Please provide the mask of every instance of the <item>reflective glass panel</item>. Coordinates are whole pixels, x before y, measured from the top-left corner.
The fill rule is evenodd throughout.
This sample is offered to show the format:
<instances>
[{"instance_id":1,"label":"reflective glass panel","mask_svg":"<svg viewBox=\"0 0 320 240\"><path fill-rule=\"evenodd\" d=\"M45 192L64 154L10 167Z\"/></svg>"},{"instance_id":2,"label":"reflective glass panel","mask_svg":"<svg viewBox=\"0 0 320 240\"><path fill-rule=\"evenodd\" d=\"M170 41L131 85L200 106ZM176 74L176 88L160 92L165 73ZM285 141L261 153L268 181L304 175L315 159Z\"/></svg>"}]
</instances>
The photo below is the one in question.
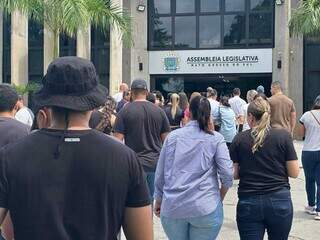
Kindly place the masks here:
<instances>
[{"instance_id":1,"label":"reflective glass panel","mask_svg":"<svg viewBox=\"0 0 320 240\"><path fill-rule=\"evenodd\" d=\"M250 43L257 44L267 44L272 42L272 14L270 13L265 13L261 14L250 14L249 29L249 35Z\"/></svg>"},{"instance_id":2,"label":"reflective glass panel","mask_svg":"<svg viewBox=\"0 0 320 240\"><path fill-rule=\"evenodd\" d=\"M154 7L155 13L162 14L167 14L171 12L171 1L169 0L154 0Z\"/></svg>"},{"instance_id":3,"label":"reflective glass panel","mask_svg":"<svg viewBox=\"0 0 320 240\"><path fill-rule=\"evenodd\" d=\"M201 12L218 12L220 9L220 0L201 0Z\"/></svg>"},{"instance_id":4,"label":"reflective glass panel","mask_svg":"<svg viewBox=\"0 0 320 240\"><path fill-rule=\"evenodd\" d=\"M171 45L172 43L172 34L171 17L154 17L154 23L153 36L153 40L152 45L155 47L167 47Z\"/></svg>"},{"instance_id":5,"label":"reflective glass panel","mask_svg":"<svg viewBox=\"0 0 320 240\"><path fill-rule=\"evenodd\" d=\"M246 39L245 38L245 32L246 23L245 21L246 19L244 15L225 15L224 18L224 44L227 45L240 44L244 44Z\"/></svg>"},{"instance_id":6,"label":"reflective glass panel","mask_svg":"<svg viewBox=\"0 0 320 240\"><path fill-rule=\"evenodd\" d=\"M199 41L200 48L209 48L220 47L221 43L221 17L219 16L200 16Z\"/></svg>"},{"instance_id":7,"label":"reflective glass panel","mask_svg":"<svg viewBox=\"0 0 320 240\"><path fill-rule=\"evenodd\" d=\"M175 45L176 47L195 48L196 46L196 17L194 16L187 16L185 17L176 17L175 20Z\"/></svg>"},{"instance_id":8,"label":"reflective glass panel","mask_svg":"<svg viewBox=\"0 0 320 240\"><path fill-rule=\"evenodd\" d=\"M225 9L227 12L244 11L245 9L245 0L225 0Z\"/></svg>"},{"instance_id":9,"label":"reflective glass panel","mask_svg":"<svg viewBox=\"0 0 320 240\"><path fill-rule=\"evenodd\" d=\"M251 0L250 3L250 9L254 11L265 10L270 10L271 8L271 0Z\"/></svg>"},{"instance_id":10,"label":"reflective glass panel","mask_svg":"<svg viewBox=\"0 0 320 240\"><path fill-rule=\"evenodd\" d=\"M176 0L176 13L191 13L195 12L195 0Z\"/></svg>"}]
</instances>

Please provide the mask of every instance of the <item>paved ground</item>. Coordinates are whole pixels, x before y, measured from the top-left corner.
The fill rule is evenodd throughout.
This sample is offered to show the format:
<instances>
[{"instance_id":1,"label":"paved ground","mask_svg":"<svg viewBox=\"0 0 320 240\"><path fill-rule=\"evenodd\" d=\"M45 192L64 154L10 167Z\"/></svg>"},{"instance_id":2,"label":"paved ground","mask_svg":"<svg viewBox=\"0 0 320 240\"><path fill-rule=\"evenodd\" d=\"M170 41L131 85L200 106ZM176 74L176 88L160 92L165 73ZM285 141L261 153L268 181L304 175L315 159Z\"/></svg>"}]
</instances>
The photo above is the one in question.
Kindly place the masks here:
<instances>
[{"instance_id":1,"label":"paved ground","mask_svg":"<svg viewBox=\"0 0 320 240\"><path fill-rule=\"evenodd\" d=\"M289 239L292 240L313 240L320 239L320 222L315 222L311 216L307 215L303 212L304 206L306 204L306 200L304 186L305 183L304 178L303 171L301 171L299 178L291 181L292 191L292 196L294 204L295 213L294 217L294 221L291 233ZM235 183L233 187L229 192L226 198L224 203L225 217L223 226L218 238L218 240L238 240L239 238L235 221L235 212L237 200L237 183ZM157 217L155 217L154 229L155 233L155 240L168 240L162 229L161 225ZM301 156L301 142L296 142L295 145L299 156Z\"/></svg>"}]
</instances>

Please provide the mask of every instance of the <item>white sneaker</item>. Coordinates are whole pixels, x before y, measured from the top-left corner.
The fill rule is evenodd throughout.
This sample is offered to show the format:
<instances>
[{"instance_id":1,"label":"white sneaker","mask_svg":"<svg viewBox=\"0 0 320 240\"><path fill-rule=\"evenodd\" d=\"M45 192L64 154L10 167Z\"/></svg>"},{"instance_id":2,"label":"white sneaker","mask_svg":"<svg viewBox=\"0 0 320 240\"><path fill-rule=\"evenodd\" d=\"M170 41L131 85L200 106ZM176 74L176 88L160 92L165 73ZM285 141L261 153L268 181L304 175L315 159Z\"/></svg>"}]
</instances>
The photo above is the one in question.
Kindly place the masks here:
<instances>
[{"instance_id":1,"label":"white sneaker","mask_svg":"<svg viewBox=\"0 0 320 240\"><path fill-rule=\"evenodd\" d=\"M315 220L320 221L320 212L316 212L316 214L314 218Z\"/></svg>"},{"instance_id":2,"label":"white sneaker","mask_svg":"<svg viewBox=\"0 0 320 240\"><path fill-rule=\"evenodd\" d=\"M317 215L316 209L314 205L313 207L311 206L306 206L305 208L305 212L311 215Z\"/></svg>"}]
</instances>

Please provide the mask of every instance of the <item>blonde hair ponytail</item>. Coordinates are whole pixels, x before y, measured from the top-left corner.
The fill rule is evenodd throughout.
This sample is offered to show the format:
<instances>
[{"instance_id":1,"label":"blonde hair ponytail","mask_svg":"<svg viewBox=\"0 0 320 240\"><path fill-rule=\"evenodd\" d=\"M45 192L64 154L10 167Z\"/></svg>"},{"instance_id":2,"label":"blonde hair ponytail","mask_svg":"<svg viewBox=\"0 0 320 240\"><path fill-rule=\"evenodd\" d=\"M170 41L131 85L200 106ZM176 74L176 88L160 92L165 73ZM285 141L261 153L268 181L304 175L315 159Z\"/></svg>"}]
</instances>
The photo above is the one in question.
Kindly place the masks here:
<instances>
[{"instance_id":1,"label":"blonde hair ponytail","mask_svg":"<svg viewBox=\"0 0 320 240\"><path fill-rule=\"evenodd\" d=\"M248 114L250 114L255 118L257 122L256 126L252 128L251 135L254 141L253 147L252 148L252 152L254 153L259 150L259 148L263 146L265 138L267 134L270 129L270 106L268 102L259 96L257 99L256 99L249 105L248 110Z\"/></svg>"},{"instance_id":2,"label":"blonde hair ponytail","mask_svg":"<svg viewBox=\"0 0 320 240\"><path fill-rule=\"evenodd\" d=\"M175 117L178 109L179 103L179 95L175 93L171 95L171 104L172 104L171 109L171 113L173 120Z\"/></svg>"}]
</instances>

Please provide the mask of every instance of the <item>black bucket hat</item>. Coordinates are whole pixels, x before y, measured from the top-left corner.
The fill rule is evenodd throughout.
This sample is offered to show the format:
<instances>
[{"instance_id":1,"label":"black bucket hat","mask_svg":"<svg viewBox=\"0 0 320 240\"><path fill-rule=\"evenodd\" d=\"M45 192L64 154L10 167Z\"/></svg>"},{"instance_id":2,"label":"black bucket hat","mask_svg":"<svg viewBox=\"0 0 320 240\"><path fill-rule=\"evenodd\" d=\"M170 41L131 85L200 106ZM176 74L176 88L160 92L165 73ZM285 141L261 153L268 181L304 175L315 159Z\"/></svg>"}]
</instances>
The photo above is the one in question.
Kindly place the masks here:
<instances>
[{"instance_id":1,"label":"black bucket hat","mask_svg":"<svg viewBox=\"0 0 320 240\"><path fill-rule=\"evenodd\" d=\"M108 94L108 90L103 86L99 84L98 76L97 76L95 68L92 62L78 57L61 57L53 61L49 66L47 72L42 81L43 82L43 86L41 90L35 94L34 99L37 106L42 107L48 107L52 106L64 108L77 111L87 111L92 110L100 106L104 105L106 98Z\"/></svg>"}]
</instances>

